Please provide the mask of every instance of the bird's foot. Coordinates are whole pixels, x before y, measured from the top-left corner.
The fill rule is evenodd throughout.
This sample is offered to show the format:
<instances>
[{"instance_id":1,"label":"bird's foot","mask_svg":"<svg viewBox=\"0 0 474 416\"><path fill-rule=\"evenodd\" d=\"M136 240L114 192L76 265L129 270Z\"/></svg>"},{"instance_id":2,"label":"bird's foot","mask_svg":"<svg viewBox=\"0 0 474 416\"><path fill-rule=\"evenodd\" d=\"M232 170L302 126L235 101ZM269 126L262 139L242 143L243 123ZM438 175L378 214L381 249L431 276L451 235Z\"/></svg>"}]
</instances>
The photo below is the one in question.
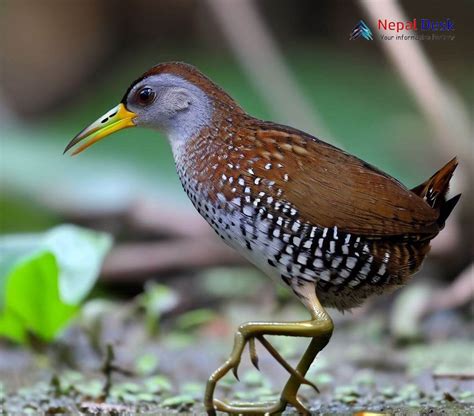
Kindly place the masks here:
<instances>
[{"instance_id":1,"label":"bird's foot","mask_svg":"<svg viewBox=\"0 0 474 416\"><path fill-rule=\"evenodd\" d=\"M278 403L272 404L248 404L244 403L234 404L228 403L214 398L214 391L218 381L224 377L231 370L238 381L238 370L241 360L241 356L247 343L249 344L250 360L258 370L258 359L255 342L257 339L262 345L290 374L299 385L303 384L311 386L315 391L319 392L318 388L312 382L308 380L295 369L284 359L267 339L262 335L245 334L239 331L235 335L234 347L232 352L227 361L212 374L207 384L206 392L204 402L207 411L209 415L215 415L215 410L226 412L232 414L277 414L282 412L288 403L292 405L302 414L309 414L309 412L297 398L295 394L291 395L283 392L281 399Z\"/></svg>"},{"instance_id":2,"label":"bird's foot","mask_svg":"<svg viewBox=\"0 0 474 416\"><path fill-rule=\"evenodd\" d=\"M275 359L283 368L287 370L289 374L293 376L302 384L310 386L318 393L320 392L317 386L303 376L286 361L266 338L262 335L254 336L253 335L246 337L244 335L244 347L248 343L249 347L250 359L255 368L259 371L259 362L256 349L256 340L258 340L261 344ZM229 359L229 362L232 363L229 368L231 368L234 376L239 382L238 369L240 364L242 351L237 355L233 353ZM225 364L223 367L227 367Z\"/></svg>"}]
</instances>

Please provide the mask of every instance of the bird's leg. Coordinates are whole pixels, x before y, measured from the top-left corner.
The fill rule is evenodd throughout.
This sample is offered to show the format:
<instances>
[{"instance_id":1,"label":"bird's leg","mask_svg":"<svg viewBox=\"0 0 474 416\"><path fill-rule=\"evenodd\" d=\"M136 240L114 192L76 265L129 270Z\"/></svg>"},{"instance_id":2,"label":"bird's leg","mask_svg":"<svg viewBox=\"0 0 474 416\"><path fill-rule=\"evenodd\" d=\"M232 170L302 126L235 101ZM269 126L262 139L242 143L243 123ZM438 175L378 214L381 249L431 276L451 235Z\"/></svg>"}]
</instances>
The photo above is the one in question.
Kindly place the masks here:
<instances>
[{"instance_id":1,"label":"bird's leg","mask_svg":"<svg viewBox=\"0 0 474 416\"><path fill-rule=\"evenodd\" d=\"M273 414L282 412L288 404L292 404L301 414L310 414L297 397L297 392L301 384L313 384L304 379L306 373L318 352L326 346L332 334L333 326L332 321L319 303L315 295L310 301L304 303L309 307L313 319L308 321L281 323L274 322L264 323L251 322L241 325L236 333L233 351L226 362L212 374L207 384L204 402L208 414L214 415L216 410L236 414ZM272 405L234 404L229 404L213 398L216 385L219 380L227 374L230 369L234 370L238 367L245 344L252 338L256 338L261 341L264 347L289 371L291 375L284 388L279 402ZM266 340L263 335L298 336L312 338L311 342L297 366L295 371Z\"/></svg>"},{"instance_id":2,"label":"bird's leg","mask_svg":"<svg viewBox=\"0 0 474 416\"><path fill-rule=\"evenodd\" d=\"M329 319L328 321L324 322L318 330L319 336L314 336L300 361L297 366L296 370L300 375L304 377L316 356L328 343L332 334L333 328L333 322ZM297 398L297 393L302 383L301 382L300 377L296 377L291 375L284 388L281 394L280 402L284 410L287 403L289 403L296 407L298 411L304 414L310 414L309 410L306 409Z\"/></svg>"}]
</instances>

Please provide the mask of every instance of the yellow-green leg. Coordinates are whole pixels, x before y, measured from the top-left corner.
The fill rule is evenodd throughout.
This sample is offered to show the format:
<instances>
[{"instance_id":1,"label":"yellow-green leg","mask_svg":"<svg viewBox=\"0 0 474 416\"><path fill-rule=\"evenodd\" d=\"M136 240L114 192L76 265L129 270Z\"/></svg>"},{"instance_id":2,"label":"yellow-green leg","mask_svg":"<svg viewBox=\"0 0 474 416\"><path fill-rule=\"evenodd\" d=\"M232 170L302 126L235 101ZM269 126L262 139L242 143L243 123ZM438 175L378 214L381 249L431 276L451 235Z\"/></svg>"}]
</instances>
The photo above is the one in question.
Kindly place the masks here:
<instances>
[{"instance_id":1,"label":"yellow-green leg","mask_svg":"<svg viewBox=\"0 0 474 416\"><path fill-rule=\"evenodd\" d=\"M319 303L315 295L302 299L312 314L312 319L307 321L282 323L274 322L263 323L251 322L241 325L235 335L233 351L227 361L212 374L207 384L204 401L205 407L209 415L215 415L216 410L234 414L277 414L283 412L287 404L291 404L301 413L306 415L311 414L297 398L297 392L301 384L312 384L303 378L317 354L326 346L332 334L333 324L330 318ZM291 374L281 394L280 401L272 405L258 404L248 404L232 405L214 398L214 391L218 381L222 378L231 370L236 373L246 343L251 339L257 338L264 346ZM295 370L287 363L282 358L265 339L263 335L272 335L306 337L313 338Z\"/></svg>"}]
</instances>

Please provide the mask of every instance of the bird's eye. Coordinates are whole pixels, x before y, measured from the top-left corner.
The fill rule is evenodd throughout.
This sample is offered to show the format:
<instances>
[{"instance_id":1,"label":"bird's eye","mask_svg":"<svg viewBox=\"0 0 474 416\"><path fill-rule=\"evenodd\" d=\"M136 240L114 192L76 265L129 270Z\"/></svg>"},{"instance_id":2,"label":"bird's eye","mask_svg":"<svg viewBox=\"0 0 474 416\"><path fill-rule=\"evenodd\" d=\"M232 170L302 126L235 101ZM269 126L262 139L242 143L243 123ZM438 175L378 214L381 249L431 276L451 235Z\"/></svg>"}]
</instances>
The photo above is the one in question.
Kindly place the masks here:
<instances>
[{"instance_id":1,"label":"bird's eye","mask_svg":"<svg viewBox=\"0 0 474 416\"><path fill-rule=\"evenodd\" d=\"M153 90L149 87L145 87L138 91L137 96L139 104L143 105L147 105L151 103L154 99L155 98L155 94Z\"/></svg>"}]
</instances>

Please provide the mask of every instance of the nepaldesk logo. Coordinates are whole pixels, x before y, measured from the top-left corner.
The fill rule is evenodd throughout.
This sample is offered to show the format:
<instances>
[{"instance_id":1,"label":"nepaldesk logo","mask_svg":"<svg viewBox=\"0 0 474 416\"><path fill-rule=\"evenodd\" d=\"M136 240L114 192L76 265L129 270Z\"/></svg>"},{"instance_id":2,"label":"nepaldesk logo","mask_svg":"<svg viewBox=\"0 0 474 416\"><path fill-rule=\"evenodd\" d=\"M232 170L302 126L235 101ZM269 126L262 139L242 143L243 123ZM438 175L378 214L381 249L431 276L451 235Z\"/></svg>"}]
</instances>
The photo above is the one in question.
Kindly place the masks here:
<instances>
[{"instance_id":1,"label":"nepaldesk logo","mask_svg":"<svg viewBox=\"0 0 474 416\"><path fill-rule=\"evenodd\" d=\"M381 32L380 37L381 40L455 40L455 22L449 18L442 19L424 18L419 19L414 18L407 21L394 21L387 19L378 19L377 25L377 29Z\"/></svg>"},{"instance_id":2,"label":"nepaldesk logo","mask_svg":"<svg viewBox=\"0 0 474 416\"><path fill-rule=\"evenodd\" d=\"M368 26L363 20L359 20L359 21L353 29L350 35L350 40L354 40L360 38L362 38L366 40L373 40L373 36L372 32Z\"/></svg>"},{"instance_id":3,"label":"nepaldesk logo","mask_svg":"<svg viewBox=\"0 0 474 416\"><path fill-rule=\"evenodd\" d=\"M449 18L442 19L424 18L413 18L405 21L389 20L390 19L377 19L377 26L374 30L377 37L382 41L395 40L453 40L455 39L455 24L453 20ZM355 40L361 38L367 40L374 40L374 34L367 24L361 18L350 33L350 40Z\"/></svg>"}]
</instances>

